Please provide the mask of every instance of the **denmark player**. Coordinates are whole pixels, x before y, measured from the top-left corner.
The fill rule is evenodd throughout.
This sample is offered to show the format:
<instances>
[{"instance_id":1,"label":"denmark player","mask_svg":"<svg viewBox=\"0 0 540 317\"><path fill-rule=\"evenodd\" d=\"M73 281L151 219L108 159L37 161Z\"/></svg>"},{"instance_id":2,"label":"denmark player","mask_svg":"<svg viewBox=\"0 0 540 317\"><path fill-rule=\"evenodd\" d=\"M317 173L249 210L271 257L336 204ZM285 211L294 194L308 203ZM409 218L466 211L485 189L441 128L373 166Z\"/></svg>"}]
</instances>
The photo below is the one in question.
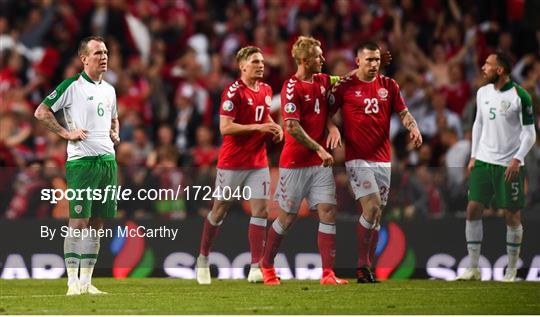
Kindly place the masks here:
<instances>
[{"instance_id":1,"label":"denmark player","mask_svg":"<svg viewBox=\"0 0 540 317\"><path fill-rule=\"evenodd\" d=\"M322 260L323 274L320 284L349 284L346 280L338 279L333 272L335 257L335 215L336 205L334 176L332 172L333 158L325 149L331 142L334 147L340 142L340 135L336 126L332 124L329 128L328 138L326 138L328 115L326 92L339 78L320 73L324 60L319 41L311 37L300 36L292 47L292 55L297 65L297 72L283 84L281 95L282 112L285 123L285 142L280 159L280 177L274 199L279 202L281 211L278 217L273 223L269 231L267 243L261 265L265 285L280 285L274 267L274 259L283 238L297 217L297 213L303 199L306 198L310 208L318 211L320 221L318 232L318 245Z\"/></svg>"},{"instance_id":2,"label":"denmark player","mask_svg":"<svg viewBox=\"0 0 540 317\"><path fill-rule=\"evenodd\" d=\"M280 142L283 137L283 132L280 126L273 121L269 112L272 95L270 86L260 81L263 77L264 69L264 59L260 49L249 45L239 50L236 57L241 74L239 79L234 82L223 91L221 100L220 115L220 131L223 136L223 140L218 159L215 187L222 190L221 194L215 199L212 210L208 215L205 221L201 239L200 250L196 265L196 276L199 284L210 284L211 280L208 257L214 239L230 207L230 202L225 194L228 188L233 192L238 188L249 187L251 192L250 206L252 215L248 231L248 236L252 260L252 265L248 277L249 282L262 282L262 274L258 266L264 248L266 232L267 216L267 202L270 190L270 178L266 150L266 143L267 135L272 134L274 142Z\"/></svg>"},{"instance_id":3,"label":"denmark player","mask_svg":"<svg viewBox=\"0 0 540 317\"><path fill-rule=\"evenodd\" d=\"M334 85L329 96L329 102L332 113L341 108L342 113L346 155L346 169L356 200L360 201L363 210L357 228L357 246L358 256L357 279L358 283L372 283L377 282L370 268L374 253L377 245L382 209L386 204L390 187L391 165L390 140L389 133L391 116L393 112L398 113L404 125L410 133L410 137L415 146L419 147L422 142L422 137L415 120L408 110L400 94L399 86L393 79L379 74L381 59L380 49L375 43L369 42L360 46L357 51L356 62L358 67L355 74L344 78Z\"/></svg>"}]
</instances>

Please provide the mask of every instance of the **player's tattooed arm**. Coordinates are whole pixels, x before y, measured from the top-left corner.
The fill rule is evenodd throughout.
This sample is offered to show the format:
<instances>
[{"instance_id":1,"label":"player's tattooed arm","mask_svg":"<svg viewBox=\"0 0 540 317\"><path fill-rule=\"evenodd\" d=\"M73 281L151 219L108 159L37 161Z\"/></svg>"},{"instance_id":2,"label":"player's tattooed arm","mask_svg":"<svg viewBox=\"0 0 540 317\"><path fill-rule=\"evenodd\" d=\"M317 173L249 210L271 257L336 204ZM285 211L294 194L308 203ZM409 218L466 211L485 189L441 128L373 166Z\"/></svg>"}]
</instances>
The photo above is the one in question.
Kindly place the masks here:
<instances>
[{"instance_id":1,"label":"player's tattooed arm","mask_svg":"<svg viewBox=\"0 0 540 317\"><path fill-rule=\"evenodd\" d=\"M333 164L333 157L321 146L308 135L297 120L286 120L285 125L288 133L294 138L301 144L310 149L316 152L323 161L323 166L329 166Z\"/></svg>"},{"instance_id":2,"label":"player's tattooed arm","mask_svg":"<svg viewBox=\"0 0 540 317\"><path fill-rule=\"evenodd\" d=\"M414 128L417 128L417 123L413 116L412 116L408 110L404 110L399 113L399 115L403 124L408 131L410 131Z\"/></svg>"},{"instance_id":3,"label":"player's tattooed arm","mask_svg":"<svg viewBox=\"0 0 540 317\"><path fill-rule=\"evenodd\" d=\"M49 130L57 134L64 139L73 141L82 140L86 139L86 134L88 131L84 129L78 129L71 131L67 130L59 124L50 108L46 104L41 103L36 110L34 114L35 118L45 127Z\"/></svg>"},{"instance_id":4,"label":"player's tattooed arm","mask_svg":"<svg viewBox=\"0 0 540 317\"><path fill-rule=\"evenodd\" d=\"M422 137L420 132L416 121L410 112L406 109L399 113L402 123L405 127L410 133L410 136L411 140L415 146L415 147L419 147L422 143Z\"/></svg>"},{"instance_id":5,"label":"player's tattooed arm","mask_svg":"<svg viewBox=\"0 0 540 317\"><path fill-rule=\"evenodd\" d=\"M111 120L111 122L110 137L114 144L116 145L120 143L119 130L119 122L118 118L115 118Z\"/></svg>"}]
</instances>

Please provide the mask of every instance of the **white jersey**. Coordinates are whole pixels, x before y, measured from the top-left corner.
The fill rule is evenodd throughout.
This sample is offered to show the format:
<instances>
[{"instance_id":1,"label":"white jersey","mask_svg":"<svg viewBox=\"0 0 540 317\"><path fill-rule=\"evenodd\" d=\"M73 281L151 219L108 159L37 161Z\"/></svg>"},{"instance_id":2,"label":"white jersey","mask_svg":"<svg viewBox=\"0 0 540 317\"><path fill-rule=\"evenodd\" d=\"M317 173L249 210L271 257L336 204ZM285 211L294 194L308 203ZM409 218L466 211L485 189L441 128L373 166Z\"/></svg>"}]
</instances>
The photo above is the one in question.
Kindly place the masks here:
<instances>
[{"instance_id":1,"label":"white jersey","mask_svg":"<svg viewBox=\"0 0 540 317\"><path fill-rule=\"evenodd\" d=\"M111 120L117 117L117 111L115 88L103 80L96 82L92 81L84 71L82 73L65 80L48 96L42 101L54 112L62 110L67 125L67 129L71 131L80 128L88 130L87 139L79 141L69 141L67 149L68 161L79 159L83 157L110 154L114 155L114 144L110 138Z\"/></svg>"},{"instance_id":2,"label":"white jersey","mask_svg":"<svg viewBox=\"0 0 540 317\"><path fill-rule=\"evenodd\" d=\"M507 166L517 153L521 143L520 136L524 125L534 125L534 116L531 98L527 92L518 85L510 81L501 88L501 90L496 90L494 84L489 84L480 88L477 93L477 109L475 122L473 128L473 141L471 157L492 164Z\"/></svg>"}]
</instances>

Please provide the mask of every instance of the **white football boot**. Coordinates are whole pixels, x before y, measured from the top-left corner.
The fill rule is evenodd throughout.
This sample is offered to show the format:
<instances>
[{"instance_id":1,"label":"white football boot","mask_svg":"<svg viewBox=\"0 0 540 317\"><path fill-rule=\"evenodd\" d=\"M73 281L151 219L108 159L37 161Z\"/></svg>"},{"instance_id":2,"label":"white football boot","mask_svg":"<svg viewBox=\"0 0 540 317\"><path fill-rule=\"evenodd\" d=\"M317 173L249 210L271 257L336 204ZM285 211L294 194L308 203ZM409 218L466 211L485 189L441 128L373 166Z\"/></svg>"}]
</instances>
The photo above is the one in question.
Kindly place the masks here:
<instances>
[{"instance_id":1,"label":"white football boot","mask_svg":"<svg viewBox=\"0 0 540 317\"><path fill-rule=\"evenodd\" d=\"M262 283L264 279L263 276L261 269L258 267L251 267L247 278L248 282L253 283Z\"/></svg>"},{"instance_id":2,"label":"white football boot","mask_svg":"<svg viewBox=\"0 0 540 317\"><path fill-rule=\"evenodd\" d=\"M500 281L505 282L514 282L518 279L516 279L517 273L517 269L515 268L507 268L504 276L502 280Z\"/></svg>"},{"instance_id":3,"label":"white football boot","mask_svg":"<svg viewBox=\"0 0 540 317\"><path fill-rule=\"evenodd\" d=\"M481 279L481 274L479 269L477 268L467 268L460 276L455 279L458 281L480 281Z\"/></svg>"},{"instance_id":4,"label":"white football boot","mask_svg":"<svg viewBox=\"0 0 540 317\"><path fill-rule=\"evenodd\" d=\"M80 290L81 294L100 295L108 294L107 292L101 291L91 284L89 283L82 285Z\"/></svg>"},{"instance_id":5,"label":"white football boot","mask_svg":"<svg viewBox=\"0 0 540 317\"><path fill-rule=\"evenodd\" d=\"M81 289L79 281L78 280L68 285L68 290L66 294L68 296L82 295L81 294Z\"/></svg>"},{"instance_id":6,"label":"white football boot","mask_svg":"<svg viewBox=\"0 0 540 317\"><path fill-rule=\"evenodd\" d=\"M202 285L212 284L211 283L211 278L210 269L207 256L200 255L197 259L196 268L196 272L197 282Z\"/></svg>"}]
</instances>

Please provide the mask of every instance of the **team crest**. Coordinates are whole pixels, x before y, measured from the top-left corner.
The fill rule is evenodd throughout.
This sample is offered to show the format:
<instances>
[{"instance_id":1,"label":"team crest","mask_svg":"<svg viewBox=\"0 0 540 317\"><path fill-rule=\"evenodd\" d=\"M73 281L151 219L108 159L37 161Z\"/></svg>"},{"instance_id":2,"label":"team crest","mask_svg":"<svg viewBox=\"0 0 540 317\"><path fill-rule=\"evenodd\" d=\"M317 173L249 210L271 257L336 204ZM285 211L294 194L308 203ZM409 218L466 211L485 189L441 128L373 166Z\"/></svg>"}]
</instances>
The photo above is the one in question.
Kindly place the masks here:
<instances>
[{"instance_id":1,"label":"team crest","mask_svg":"<svg viewBox=\"0 0 540 317\"><path fill-rule=\"evenodd\" d=\"M228 112L233 110L234 106L233 102L229 100L227 100L223 102L222 107L224 111L228 111Z\"/></svg>"},{"instance_id":2,"label":"team crest","mask_svg":"<svg viewBox=\"0 0 540 317\"><path fill-rule=\"evenodd\" d=\"M361 97L362 93L361 91L355 91L355 97Z\"/></svg>"},{"instance_id":3,"label":"team crest","mask_svg":"<svg viewBox=\"0 0 540 317\"><path fill-rule=\"evenodd\" d=\"M329 104L333 105L335 102L335 98L334 94L330 94L328 98L328 100Z\"/></svg>"},{"instance_id":4,"label":"team crest","mask_svg":"<svg viewBox=\"0 0 540 317\"><path fill-rule=\"evenodd\" d=\"M388 90L384 88L380 88L378 91L378 94L383 100L387 98L388 94Z\"/></svg>"},{"instance_id":5,"label":"team crest","mask_svg":"<svg viewBox=\"0 0 540 317\"><path fill-rule=\"evenodd\" d=\"M284 108L284 111L287 113L294 113L296 111L296 107L294 103L287 103Z\"/></svg>"},{"instance_id":6,"label":"team crest","mask_svg":"<svg viewBox=\"0 0 540 317\"><path fill-rule=\"evenodd\" d=\"M248 105L253 105L253 99L252 98L248 98L247 101L248 101Z\"/></svg>"},{"instance_id":7,"label":"team crest","mask_svg":"<svg viewBox=\"0 0 540 317\"><path fill-rule=\"evenodd\" d=\"M266 96L265 99L266 104L269 106L271 105L272 98L270 97L272 96Z\"/></svg>"},{"instance_id":8,"label":"team crest","mask_svg":"<svg viewBox=\"0 0 540 317\"><path fill-rule=\"evenodd\" d=\"M47 97L47 98L52 100L53 99L57 96L57 91L55 90L51 92Z\"/></svg>"},{"instance_id":9,"label":"team crest","mask_svg":"<svg viewBox=\"0 0 540 317\"><path fill-rule=\"evenodd\" d=\"M501 114L505 114L508 110L510 108L511 104L510 102L506 100L502 100L499 107L499 111Z\"/></svg>"},{"instance_id":10,"label":"team crest","mask_svg":"<svg viewBox=\"0 0 540 317\"><path fill-rule=\"evenodd\" d=\"M320 90L322 95L325 95L326 89L322 86L320 86Z\"/></svg>"},{"instance_id":11,"label":"team crest","mask_svg":"<svg viewBox=\"0 0 540 317\"><path fill-rule=\"evenodd\" d=\"M80 214L81 213L83 208L82 205L78 205L74 206L74 211L78 214Z\"/></svg>"}]
</instances>

